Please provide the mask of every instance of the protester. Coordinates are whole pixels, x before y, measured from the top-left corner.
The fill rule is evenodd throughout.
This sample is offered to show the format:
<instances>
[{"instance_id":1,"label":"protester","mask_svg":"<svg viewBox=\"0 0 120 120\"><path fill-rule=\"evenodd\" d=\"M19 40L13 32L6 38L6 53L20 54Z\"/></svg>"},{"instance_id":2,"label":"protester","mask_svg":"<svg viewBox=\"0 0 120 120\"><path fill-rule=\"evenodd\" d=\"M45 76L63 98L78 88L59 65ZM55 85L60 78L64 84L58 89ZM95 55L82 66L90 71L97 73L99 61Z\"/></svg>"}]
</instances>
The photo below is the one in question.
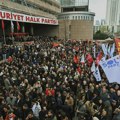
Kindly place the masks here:
<instances>
[{"instance_id":1,"label":"protester","mask_svg":"<svg viewBox=\"0 0 120 120\"><path fill-rule=\"evenodd\" d=\"M27 44L21 43L4 47L3 51L3 58L4 62L1 63L0 72L0 119L4 119L7 120L11 116L13 120L74 120L72 119L79 120L119 120L120 114L120 85L117 83L109 83L101 67L99 66L100 71L101 75L101 81L97 81L91 69L92 65L96 60L93 56L93 46L95 45L86 41L76 41L70 40L66 41L62 40L56 41L52 38L46 37L33 36L22 41L30 40L34 42L28 42ZM101 47L97 45L96 57L98 52ZM96 67L99 64L95 64Z\"/></svg>"}]
</instances>

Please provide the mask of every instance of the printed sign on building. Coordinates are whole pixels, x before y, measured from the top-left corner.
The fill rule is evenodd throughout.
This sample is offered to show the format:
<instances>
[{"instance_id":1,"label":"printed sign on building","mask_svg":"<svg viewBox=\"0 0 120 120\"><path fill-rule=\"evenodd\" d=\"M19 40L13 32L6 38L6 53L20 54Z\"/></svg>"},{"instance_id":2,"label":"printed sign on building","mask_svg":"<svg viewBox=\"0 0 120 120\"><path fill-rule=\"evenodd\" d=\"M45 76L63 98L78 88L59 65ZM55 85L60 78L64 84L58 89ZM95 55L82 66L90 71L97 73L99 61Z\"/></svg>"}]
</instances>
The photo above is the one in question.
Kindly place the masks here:
<instances>
[{"instance_id":1,"label":"printed sign on building","mask_svg":"<svg viewBox=\"0 0 120 120\"><path fill-rule=\"evenodd\" d=\"M21 22L36 23L41 24L45 24L58 25L58 20L57 19L53 19L42 17L31 16L23 14L11 12L5 11L0 10L0 19L5 20L9 20Z\"/></svg>"}]
</instances>

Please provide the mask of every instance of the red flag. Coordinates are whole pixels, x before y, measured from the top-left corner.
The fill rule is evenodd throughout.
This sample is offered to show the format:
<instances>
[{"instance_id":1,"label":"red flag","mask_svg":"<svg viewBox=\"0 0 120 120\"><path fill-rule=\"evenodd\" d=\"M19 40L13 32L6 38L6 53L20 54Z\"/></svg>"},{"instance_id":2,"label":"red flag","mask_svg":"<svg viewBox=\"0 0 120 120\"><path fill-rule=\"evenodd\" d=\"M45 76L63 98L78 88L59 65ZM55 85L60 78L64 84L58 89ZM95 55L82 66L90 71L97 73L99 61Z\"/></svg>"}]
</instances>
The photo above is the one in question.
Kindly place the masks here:
<instances>
[{"instance_id":1,"label":"red flag","mask_svg":"<svg viewBox=\"0 0 120 120\"><path fill-rule=\"evenodd\" d=\"M4 27L4 21L2 19L2 28L3 32L4 30L5 25Z\"/></svg>"},{"instance_id":2,"label":"red flag","mask_svg":"<svg viewBox=\"0 0 120 120\"><path fill-rule=\"evenodd\" d=\"M79 67L78 66L77 71L80 75L81 73L81 68Z\"/></svg>"},{"instance_id":3,"label":"red flag","mask_svg":"<svg viewBox=\"0 0 120 120\"><path fill-rule=\"evenodd\" d=\"M20 29L20 25L18 21L17 22L17 28L18 32Z\"/></svg>"},{"instance_id":4,"label":"red flag","mask_svg":"<svg viewBox=\"0 0 120 120\"><path fill-rule=\"evenodd\" d=\"M96 64L99 65L99 61L101 60L103 55L102 52L99 52L96 59Z\"/></svg>"},{"instance_id":5,"label":"red flag","mask_svg":"<svg viewBox=\"0 0 120 120\"><path fill-rule=\"evenodd\" d=\"M92 56L88 53L86 57L86 61L87 60L89 65L91 65L93 61L93 60Z\"/></svg>"},{"instance_id":6,"label":"red flag","mask_svg":"<svg viewBox=\"0 0 120 120\"><path fill-rule=\"evenodd\" d=\"M77 64L79 61L78 56L76 54L73 59L75 61L73 62Z\"/></svg>"},{"instance_id":7,"label":"red flag","mask_svg":"<svg viewBox=\"0 0 120 120\"><path fill-rule=\"evenodd\" d=\"M53 47L58 47L60 44L61 43L53 43Z\"/></svg>"}]
</instances>

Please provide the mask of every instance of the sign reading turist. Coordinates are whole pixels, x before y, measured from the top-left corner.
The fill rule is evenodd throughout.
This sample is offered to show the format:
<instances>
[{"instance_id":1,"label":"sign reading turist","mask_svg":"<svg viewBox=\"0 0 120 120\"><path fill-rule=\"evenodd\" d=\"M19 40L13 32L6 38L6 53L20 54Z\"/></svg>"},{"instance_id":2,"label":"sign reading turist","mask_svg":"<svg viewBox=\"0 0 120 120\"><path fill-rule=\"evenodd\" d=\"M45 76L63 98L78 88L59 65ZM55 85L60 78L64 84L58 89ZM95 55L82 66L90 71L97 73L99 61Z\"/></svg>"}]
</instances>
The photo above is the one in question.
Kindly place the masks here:
<instances>
[{"instance_id":1,"label":"sign reading turist","mask_svg":"<svg viewBox=\"0 0 120 120\"><path fill-rule=\"evenodd\" d=\"M12 12L4 11L0 10L0 19L7 20L17 21L21 22L36 23L41 24L45 24L58 25L58 20L54 19L47 18L43 17L39 17L33 16L22 14Z\"/></svg>"}]
</instances>

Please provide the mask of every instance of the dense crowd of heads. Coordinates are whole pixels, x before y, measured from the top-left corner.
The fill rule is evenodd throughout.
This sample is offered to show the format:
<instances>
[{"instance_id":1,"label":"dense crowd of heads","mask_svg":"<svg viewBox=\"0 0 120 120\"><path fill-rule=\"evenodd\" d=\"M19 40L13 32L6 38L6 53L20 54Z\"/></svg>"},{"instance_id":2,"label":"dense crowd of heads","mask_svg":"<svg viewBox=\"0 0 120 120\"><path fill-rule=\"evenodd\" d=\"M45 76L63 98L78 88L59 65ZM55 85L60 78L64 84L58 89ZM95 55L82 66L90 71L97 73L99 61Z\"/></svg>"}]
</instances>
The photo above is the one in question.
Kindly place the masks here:
<instances>
[{"instance_id":1,"label":"dense crowd of heads","mask_svg":"<svg viewBox=\"0 0 120 120\"><path fill-rule=\"evenodd\" d=\"M102 81L96 81L91 71L91 65L87 64L87 61L83 64L79 62L75 63L73 59L75 55L80 58L84 52L85 56L88 52L93 56L93 45L86 42L68 40L68 41L61 40L57 45L53 46L53 40L49 38L34 38L34 44L26 45L12 45L4 47L1 53L1 58L3 56L4 62L0 64L0 120L62 120L116 120L120 120L120 85L116 83L109 83L101 68L100 70L102 77Z\"/></svg>"}]
</instances>

